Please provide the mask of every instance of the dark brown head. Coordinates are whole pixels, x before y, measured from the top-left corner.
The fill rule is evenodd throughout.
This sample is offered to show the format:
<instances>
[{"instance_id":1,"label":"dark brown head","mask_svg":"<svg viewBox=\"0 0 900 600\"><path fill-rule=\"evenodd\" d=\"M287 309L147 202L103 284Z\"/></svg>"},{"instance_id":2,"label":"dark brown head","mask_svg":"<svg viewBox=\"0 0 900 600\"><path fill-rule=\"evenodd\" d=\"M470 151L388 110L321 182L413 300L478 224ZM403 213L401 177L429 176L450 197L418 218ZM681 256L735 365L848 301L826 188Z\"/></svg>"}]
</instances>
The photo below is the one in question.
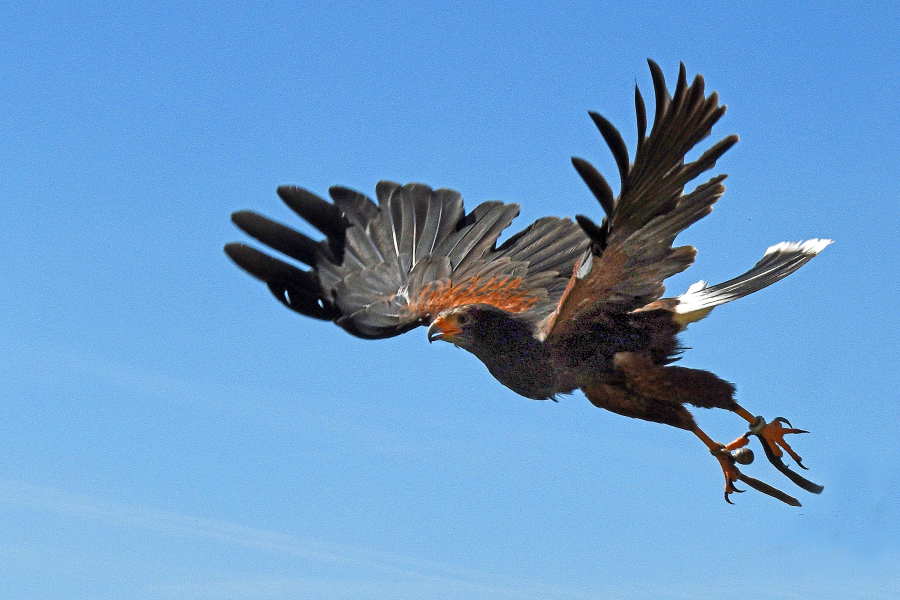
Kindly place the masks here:
<instances>
[{"instance_id":1,"label":"dark brown head","mask_svg":"<svg viewBox=\"0 0 900 600\"><path fill-rule=\"evenodd\" d=\"M428 328L428 341L441 340L452 343L481 357L484 352L492 352L507 348L525 339L534 340L529 327L510 313L486 304L470 304L441 311Z\"/></svg>"}]
</instances>

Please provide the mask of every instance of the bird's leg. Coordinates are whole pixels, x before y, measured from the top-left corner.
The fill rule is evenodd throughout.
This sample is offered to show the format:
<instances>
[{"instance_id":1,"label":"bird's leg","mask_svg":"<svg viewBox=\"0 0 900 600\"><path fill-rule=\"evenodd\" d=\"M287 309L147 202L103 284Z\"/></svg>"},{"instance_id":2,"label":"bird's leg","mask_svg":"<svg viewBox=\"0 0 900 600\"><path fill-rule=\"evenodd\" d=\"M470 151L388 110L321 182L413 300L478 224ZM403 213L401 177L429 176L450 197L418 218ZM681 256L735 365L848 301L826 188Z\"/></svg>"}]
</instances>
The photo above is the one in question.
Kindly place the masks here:
<instances>
[{"instance_id":1,"label":"bird's leg","mask_svg":"<svg viewBox=\"0 0 900 600\"><path fill-rule=\"evenodd\" d=\"M745 490L738 489L735 485L736 481L740 481L759 491L793 506L802 506L797 499L761 481L743 474L735 464L750 464L753 460L753 453L744 447L748 442L747 437L742 437L727 445L717 443L698 427L694 425L691 430L709 449L711 453L719 462L725 477L725 501L733 505L729 497L731 493L741 493Z\"/></svg>"},{"instance_id":2,"label":"bird's leg","mask_svg":"<svg viewBox=\"0 0 900 600\"><path fill-rule=\"evenodd\" d=\"M786 466L781 458L786 451L802 468L801 459L785 440L785 435L805 432L794 428L783 418L778 418L768 423L761 417L756 417L734 401L734 387L711 373L699 370L668 366L661 369L665 374L666 381L670 384L667 397L698 406L709 408L721 408L734 412L746 420L750 425L751 430L727 446L731 450L747 445L750 435L756 435L760 440L769 461L795 484L812 493L821 493L823 487L807 480ZM748 462L752 460L752 453L747 449L743 451ZM704 436L697 434L705 441Z\"/></svg>"},{"instance_id":3,"label":"bird's leg","mask_svg":"<svg viewBox=\"0 0 900 600\"><path fill-rule=\"evenodd\" d=\"M746 446L749 440L746 435L727 445L717 443L698 427L689 411L683 405L635 395L632 391L617 386L601 384L582 388L588 399L596 406L629 417L666 424L691 431L701 439L719 463L725 476L725 500L730 503L729 494L743 492L735 486L735 482L740 481L759 491L793 506L801 506L797 499L761 481L743 474L736 465L741 464L751 464L754 455Z\"/></svg>"},{"instance_id":4,"label":"bird's leg","mask_svg":"<svg viewBox=\"0 0 900 600\"><path fill-rule=\"evenodd\" d=\"M593 384L582 388L589 400L596 406L629 417L666 424L693 432L699 437L719 462L725 476L725 499L730 503L729 494L740 492L735 483L740 481L759 491L793 506L800 506L796 499L761 481L745 475L738 469L737 464L750 464L753 459L752 451L745 447L749 440L745 436L727 445L717 443L698 427L693 417L682 403L691 400L702 406L733 409L733 386L718 379L711 373L676 367L661 367L654 365L647 357L625 352L614 355L614 363L624 378L623 384Z\"/></svg>"},{"instance_id":5,"label":"bird's leg","mask_svg":"<svg viewBox=\"0 0 900 600\"><path fill-rule=\"evenodd\" d=\"M784 417L778 417L767 423L763 417L753 415L741 406L735 404L734 412L746 420L750 425L750 430L731 444L738 443L741 439L745 445L750 435L756 435L760 440L768 460L780 471L800 487L810 492L818 494L824 490L823 486L813 483L792 470L783 462L782 457L785 451L801 468L806 469L801 458L791 447L783 437L788 434L808 433L807 431L793 428L789 422Z\"/></svg>"}]
</instances>

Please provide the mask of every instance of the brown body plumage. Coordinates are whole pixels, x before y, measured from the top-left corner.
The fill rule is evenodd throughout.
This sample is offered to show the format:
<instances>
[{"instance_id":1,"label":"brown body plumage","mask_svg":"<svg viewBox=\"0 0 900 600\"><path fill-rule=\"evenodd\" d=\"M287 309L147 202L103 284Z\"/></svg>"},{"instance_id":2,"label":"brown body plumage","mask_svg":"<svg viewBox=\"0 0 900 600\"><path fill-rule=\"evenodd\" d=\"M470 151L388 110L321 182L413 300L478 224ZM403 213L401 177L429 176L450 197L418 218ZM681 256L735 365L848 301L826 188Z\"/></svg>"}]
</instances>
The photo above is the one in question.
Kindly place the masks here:
<instances>
[{"instance_id":1,"label":"brown body plumage","mask_svg":"<svg viewBox=\"0 0 900 600\"><path fill-rule=\"evenodd\" d=\"M580 389L594 405L620 414L694 431L718 459L726 476L726 500L738 479L787 503L800 505L794 498L740 472L734 462L746 463L753 458L744 448L751 433L759 437L770 461L802 488L818 493L822 488L802 478L780 461L783 449L800 462L782 436L799 432L750 414L735 402L733 385L708 372L671 365L679 355L678 333L717 306L761 289L793 272L828 244L828 240L772 246L760 262L743 275L710 288L701 281L679 297L663 298L664 279L689 267L697 251L690 246L673 247L675 236L708 213L724 191L722 174L684 194L684 186L711 167L738 139L732 135L711 146L695 162L685 163L684 156L707 135L725 110L714 93L706 97L700 75L688 86L683 65L671 97L659 67L650 60L657 108L649 135L643 99L636 88L638 143L633 163L617 130L599 114L590 114L616 158L621 180L620 194L615 197L605 179L583 159L572 162L607 214L600 225L580 215L576 223L553 217L541 219L497 248L496 239L517 213L519 207L490 201L465 214L459 194L415 184L404 186L381 181L376 189L379 204L346 188L331 188L332 204L298 188L279 188L279 194L294 210L327 236L322 243L251 212L234 213L234 222L261 242L313 268L308 272L242 244L229 244L225 250L243 268L266 283L280 301L304 315L333 321L355 335L370 338L394 336L418 325L428 325L428 339L449 341L477 356L500 382L525 397L543 400ZM726 446L715 442L699 429L685 404L733 411L748 421L751 431Z\"/></svg>"}]
</instances>

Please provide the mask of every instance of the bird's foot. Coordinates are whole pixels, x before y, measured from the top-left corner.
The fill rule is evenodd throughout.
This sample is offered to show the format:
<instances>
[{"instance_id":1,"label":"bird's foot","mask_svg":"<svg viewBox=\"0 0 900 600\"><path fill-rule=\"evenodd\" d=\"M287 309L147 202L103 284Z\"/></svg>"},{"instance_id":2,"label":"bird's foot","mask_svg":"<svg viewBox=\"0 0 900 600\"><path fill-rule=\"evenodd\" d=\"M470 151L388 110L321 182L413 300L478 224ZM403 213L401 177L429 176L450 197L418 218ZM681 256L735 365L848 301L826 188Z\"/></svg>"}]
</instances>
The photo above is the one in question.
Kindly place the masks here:
<instances>
[{"instance_id":1,"label":"bird's foot","mask_svg":"<svg viewBox=\"0 0 900 600\"><path fill-rule=\"evenodd\" d=\"M759 415L748 432L728 446L736 445L740 440L746 440L750 435L754 435L760 439L765 453L769 462L773 465L793 482L800 487L812 493L821 493L824 488L820 485L811 482L792 470L783 462L782 458L785 452L803 469L806 469L801 458L791 447L783 437L788 434L808 433L807 431L793 428L789 421L781 416L768 423Z\"/></svg>"},{"instance_id":2,"label":"bird's foot","mask_svg":"<svg viewBox=\"0 0 900 600\"><path fill-rule=\"evenodd\" d=\"M791 434L809 433L807 431L793 428L787 419L780 417L775 418L772 422L768 423L759 415L747 434L756 435L762 443L767 454L780 459L785 451L801 468L807 469L802 463L802 459L784 439L784 435ZM789 426L784 428L783 424Z\"/></svg>"},{"instance_id":3,"label":"bird's foot","mask_svg":"<svg viewBox=\"0 0 900 600\"><path fill-rule=\"evenodd\" d=\"M747 437L742 437L727 445L720 445L716 448L711 448L711 452L718 460L725 476L725 501L733 505L729 497L733 493L740 493L744 491L735 486L736 481L740 481L759 491L788 504L794 506L801 506L797 499L766 483L744 474L737 468L737 464L747 465L752 463L754 457L752 451L748 448L743 448L747 443Z\"/></svg>"}]
</instances>

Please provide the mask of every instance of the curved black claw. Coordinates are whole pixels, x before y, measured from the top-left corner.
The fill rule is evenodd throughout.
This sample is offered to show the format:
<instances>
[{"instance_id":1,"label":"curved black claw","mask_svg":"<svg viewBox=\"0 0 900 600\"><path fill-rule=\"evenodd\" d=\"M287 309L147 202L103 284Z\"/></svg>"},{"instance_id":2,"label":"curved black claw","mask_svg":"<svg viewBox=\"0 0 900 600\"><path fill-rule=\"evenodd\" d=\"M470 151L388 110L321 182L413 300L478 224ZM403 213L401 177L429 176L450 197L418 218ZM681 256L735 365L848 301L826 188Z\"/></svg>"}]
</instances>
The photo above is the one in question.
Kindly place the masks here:
<instances>
[{"instance_id":1,"label":"curved black claw","mask_svg":"<svg viewBox=\"0 0 900 600\"><path fill-rule=\"evenodd\" d=\"M787 418L783 417L776 417L774 420L788 425L788 427L793 428L792 424L789 422Z\"/></svg>"},{"instance_id":2,"label":"curved black claw","mask_svg":"<svg viewBox=\"0 0 900 600\"><path fill-rule=\"evenodd\" d=\"M730 504L734 505L734 502L731 501L729 497L731 493L743 493L747 490L740 489L735 486L733 481L728 481L726 484L726 489L724 495L725 501Z\"/></svg>"},{"instance_id":3,"label":"curved black claw","mask_svg":"<svg viewBox=\"0 0 900 600\"><path fill-rule=\"evenodd\" d=\"M730 500L729 496L733 493L743 493L746 491L736 488L733 484L733 482L729 482L726 486L726 489L724 493L724 498L726 502L732 505L736 504Z\"/></svg>"}]
</instances>

